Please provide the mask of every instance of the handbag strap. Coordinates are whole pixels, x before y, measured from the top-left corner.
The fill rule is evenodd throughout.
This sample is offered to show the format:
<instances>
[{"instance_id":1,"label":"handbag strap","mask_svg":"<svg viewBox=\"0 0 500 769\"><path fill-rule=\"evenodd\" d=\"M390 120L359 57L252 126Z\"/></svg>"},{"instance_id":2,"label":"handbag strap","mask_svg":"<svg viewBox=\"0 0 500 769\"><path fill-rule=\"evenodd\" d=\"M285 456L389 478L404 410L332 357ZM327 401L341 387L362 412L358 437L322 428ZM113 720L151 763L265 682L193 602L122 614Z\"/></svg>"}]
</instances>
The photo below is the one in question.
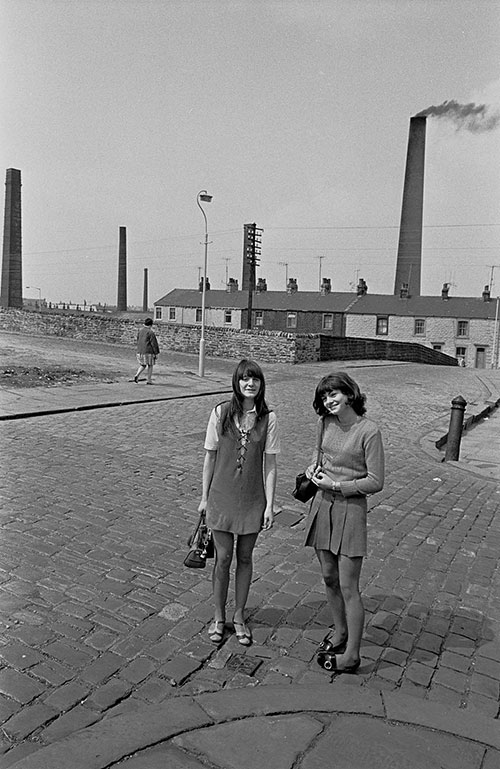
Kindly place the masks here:
<instances>
[{"instance_id":1,"label":"handbag strap","mask_svg":"<svg viewBox=\"0 0 500 769\"><path fill-rule=\"evenodd\" d=\"M316 456L316 464L317 466L321 464L320 460L322 453L322 442L324 427L324 419L322 416L318 422L317 429L317 442L316 447L317 451Z\"/></svg>"}]
</instances>

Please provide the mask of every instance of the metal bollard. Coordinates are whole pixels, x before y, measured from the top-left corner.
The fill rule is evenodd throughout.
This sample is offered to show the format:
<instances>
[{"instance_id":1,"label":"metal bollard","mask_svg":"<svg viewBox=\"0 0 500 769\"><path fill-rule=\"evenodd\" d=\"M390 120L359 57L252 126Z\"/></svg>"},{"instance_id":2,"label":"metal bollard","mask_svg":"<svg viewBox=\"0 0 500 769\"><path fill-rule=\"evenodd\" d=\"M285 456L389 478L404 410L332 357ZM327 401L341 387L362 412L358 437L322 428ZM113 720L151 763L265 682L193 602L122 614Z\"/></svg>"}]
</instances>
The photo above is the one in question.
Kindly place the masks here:
<instances>
[{"instance_id":1,"label":"metal bollard","mask_svg":"<svg viewBox=\"0 0 500 769\"><path fill-rule=\"evenodd\" d=\"M464 414L467 403L462 396L458 396L452 400L450 420L446 446L445 461L458 461L459 457L463 425Z\"/></svg>"}]
</instances>

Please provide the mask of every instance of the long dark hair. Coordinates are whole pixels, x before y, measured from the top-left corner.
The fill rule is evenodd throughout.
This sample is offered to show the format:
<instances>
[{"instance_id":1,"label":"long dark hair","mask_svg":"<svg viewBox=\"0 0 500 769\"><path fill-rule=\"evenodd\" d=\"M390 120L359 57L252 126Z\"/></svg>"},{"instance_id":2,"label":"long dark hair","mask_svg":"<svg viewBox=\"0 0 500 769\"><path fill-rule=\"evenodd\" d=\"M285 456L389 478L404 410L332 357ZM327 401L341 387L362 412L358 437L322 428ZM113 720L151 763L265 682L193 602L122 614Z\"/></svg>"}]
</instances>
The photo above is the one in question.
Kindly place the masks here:
<instances>
[{"instance_id":1,"label":"long dark hair","mask_svg":"<svg viewBox=\"0 0 500 769\"><path fill-rule=\"evenodd\" d=\"M324 397L329 393L335 390L342 392L348 399L348 403L358 416L362 416L367 412L365 407L366 397L361 391L357 383L346 373L341 371L332 373L322 378L316 388L315 394L313 402L313 406L317 414L324 417L329 413L324 404Z\"/></svg>"},{"instance_id":2,"label":"long dark hair","mask_svg":"<svg viewBox=\"0 0 500 769\"><path fill-rule=\"evenodd\" d=\"M229 429L233 422L235 416L239 418L243 417L243 407L244 397L241 393L239 384L240 380L246 377L253 377L260 380L260 387L255 399L255 405L257 418L257 422L270 412L265 399L265 380L263 372L259 365L254 361L247 359L242 359L234 371L232 378L232 385L233 393L230 401L230 405L221 424L221 430L223 434Z\"/></svg>"}]
</instances>

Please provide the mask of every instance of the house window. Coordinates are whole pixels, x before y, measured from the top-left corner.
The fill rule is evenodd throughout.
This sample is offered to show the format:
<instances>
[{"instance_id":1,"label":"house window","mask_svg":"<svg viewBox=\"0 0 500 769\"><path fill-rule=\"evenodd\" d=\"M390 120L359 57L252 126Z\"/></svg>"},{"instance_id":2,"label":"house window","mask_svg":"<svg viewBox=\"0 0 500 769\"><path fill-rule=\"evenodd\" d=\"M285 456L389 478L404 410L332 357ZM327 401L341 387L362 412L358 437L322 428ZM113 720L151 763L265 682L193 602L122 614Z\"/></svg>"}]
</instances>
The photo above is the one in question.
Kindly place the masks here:
<instances>
[{"instance_id":1,"label":"house window","mask_svg":"<svg viewBox=\"0 0 500 769\"><path fill-rule=\"evenodd\" d=\"M287 328L296 328L297 326L297 314L295 313L289 312L287 315Z\"/></svg>"},{"instance_id":2,"label":"house window","mask_svg":"<svg viewBox=\"0 0 500 769\"><path fill-rule=\"evenodd\" d=\"M432 349L436 351L442 351L443 345L442 343L433 343L432 345Z\"/></svg>"},{"instance_id":3,"label":"house window","mask_svg":"<svg viewBox=\"0 0 500 769\"><path fill-rule=\"evenodd\" d=\"M201 323L202 321L202 312L201 308L196 308L196 317L195 322L197 323Z\"/></svg>"},{"instance_id":4,"label":"house window","mask_svg":"<svg viewBox=\"0 0 500 769\"><path fill-rule=\"evenodd\" d=\"M325 330L332 330L333 328L333 315L334 314L330 313L323 314L322 328Z\"/></svg>"},{"instance_id":5,"label":"house window","mask_svg":"<svg viewBox=\"0 0 500 769\"><path fill-rule=\"evenodd\" d=\"M457 336L460 337L468 337L469 333L469 322L464 320L459 320L457 326Z\"/></svg>"},{"instance_id":6,"label":"house window","mask_svg":"<svg viewBox=\"0 0 500 769\"><path fill-rule=\"evenodd\" d=\"M388 316L378 316L376 322L376 335L388 335L388 322L389 324Z\"/></svg>"},{"instance_id":7,"label":"house window","mask_svg":"<svg viewBox=\"0 0 500 769\"><path fill-rule=\"evenodd\" d=\"M255 311L255 325L258 326L263 326L263 311Z\"/></svg>"},{"instance_id":8,"label":"house window","mask_svg":"<svg viewBox=\"0 0 500 769\"><path fill-rule=\"evenodd\" d=\"M227 324L231 324L232 322L232 310L228 309L226 309L224 313L224 323Z\"/></svg>"},{"instance_id":9,"label":"house window","mask_svg":"<svg viewBox=\"0 0 500 769\"><path fill-rule=\"evenodd\" d=\"M155 307L155 319L157 320L161 320L162 318L162 308L160 307Z\"/></svg>"},{"instance_id":10,"label":"house window","mask_svg":"<svg viewBox=\"0 0 500 769\"><path fill-rule=\"evenodd\" d=\"M425 334L425 319L415 319L414 330L414 334L417 335L421 335Z\"/></svg>"},{"instance_id":11,"label":"house window","mask_svg":"<svg viewBox=\"0 0 500 769\"><path fill-rule=\"evenodd\" d=\"M456 357L460 366L465 366L466 358L466 354L467 348L462 346L457 346L456 349Z\"/></svg>"},{"instance_id":12,"label":"house window","mask_svg":"<svg viewBox=\"0 0 500 769\"><path fill-rule=\"evenodd\" d=\"M174 307L170 307L169 310L169 320L171 321L175 321L176 319L176 308Z\"/></svg>"}]
</instances>

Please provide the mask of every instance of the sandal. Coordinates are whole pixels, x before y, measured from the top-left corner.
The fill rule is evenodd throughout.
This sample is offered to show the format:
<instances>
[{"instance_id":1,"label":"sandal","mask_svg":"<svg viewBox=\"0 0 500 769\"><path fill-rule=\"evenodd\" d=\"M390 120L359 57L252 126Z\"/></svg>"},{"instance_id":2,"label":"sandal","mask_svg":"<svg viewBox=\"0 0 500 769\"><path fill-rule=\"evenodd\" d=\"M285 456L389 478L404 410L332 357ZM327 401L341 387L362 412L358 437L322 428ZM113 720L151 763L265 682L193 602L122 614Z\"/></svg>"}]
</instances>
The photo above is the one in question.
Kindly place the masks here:
<instances>
[{"instance_id":1,"label":"sandal","mask_svg":"<svg viewBox=\"0 0 500 769\"><path fill-rule=\"evenodd\" d=\"M209 639L212 643L219 644L222 642L224 631L224 627L225 623L221 620L214 620L210 626L208 630Z\"/></svg>"},{"instance_id":2,"label":"sandal","mask_svg":"<svg viewBox=\"0 0 500 769\"><path fill-rule=\"evenodd\" d=\"M233 621L236 637L239 643L244 646L250 646L252 642L252 635L250 630L247 625L243 622L238 622L234 620Z\"/></svg>"}]
</instances>

